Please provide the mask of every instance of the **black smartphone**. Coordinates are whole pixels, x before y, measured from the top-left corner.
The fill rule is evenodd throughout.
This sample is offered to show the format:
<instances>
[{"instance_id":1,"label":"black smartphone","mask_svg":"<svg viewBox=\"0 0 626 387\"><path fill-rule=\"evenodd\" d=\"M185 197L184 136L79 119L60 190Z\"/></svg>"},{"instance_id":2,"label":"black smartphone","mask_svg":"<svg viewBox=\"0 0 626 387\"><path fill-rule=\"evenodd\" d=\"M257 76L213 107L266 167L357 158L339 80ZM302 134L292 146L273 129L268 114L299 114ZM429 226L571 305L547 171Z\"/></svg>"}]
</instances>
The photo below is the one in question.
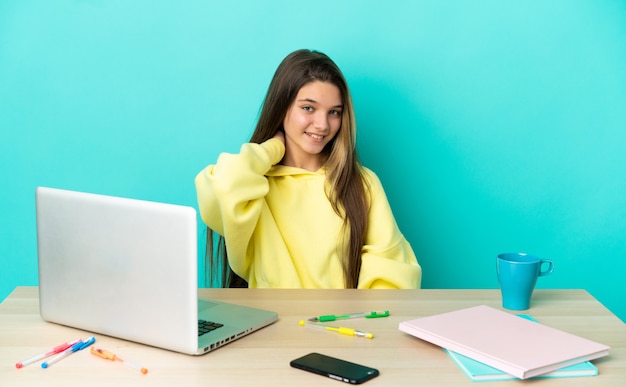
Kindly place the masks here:
<instances>
[{"instance_id":1,"label":"black smartphone","mask_svg":"<svg viewBox=\"0 0 626 387\"><path fill-rule=\"evenodd\" d=\"M291 366L297 368L351 384L360 384L379 375L379 371L373 368L350 362L318 353L311 353L290 362Z\"/></svg>"}]
</instances>

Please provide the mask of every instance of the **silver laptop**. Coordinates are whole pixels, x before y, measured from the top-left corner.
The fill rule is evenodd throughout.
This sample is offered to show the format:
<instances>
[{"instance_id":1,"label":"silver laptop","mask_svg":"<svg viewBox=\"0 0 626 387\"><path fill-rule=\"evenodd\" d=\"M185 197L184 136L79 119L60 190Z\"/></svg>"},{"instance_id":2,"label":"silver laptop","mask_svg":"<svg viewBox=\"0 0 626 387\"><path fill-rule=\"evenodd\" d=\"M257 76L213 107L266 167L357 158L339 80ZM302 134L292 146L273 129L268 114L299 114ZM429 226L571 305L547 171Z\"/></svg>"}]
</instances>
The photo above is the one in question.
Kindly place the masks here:
<instances>
[{"instance_id":1,"label":"silver laptop","mask_svg":"<svg viewBox=\"0 0 626 387\"><path fill-rule=\"evenodd\" d=\"M211 300L198 300L198 232L196 211L190 207L41 187L36 189L36 206L39 270L40 312L44 320L106 335L192 355L204 354L277 321L277 313Z\"/></svg>"}]
</instances>

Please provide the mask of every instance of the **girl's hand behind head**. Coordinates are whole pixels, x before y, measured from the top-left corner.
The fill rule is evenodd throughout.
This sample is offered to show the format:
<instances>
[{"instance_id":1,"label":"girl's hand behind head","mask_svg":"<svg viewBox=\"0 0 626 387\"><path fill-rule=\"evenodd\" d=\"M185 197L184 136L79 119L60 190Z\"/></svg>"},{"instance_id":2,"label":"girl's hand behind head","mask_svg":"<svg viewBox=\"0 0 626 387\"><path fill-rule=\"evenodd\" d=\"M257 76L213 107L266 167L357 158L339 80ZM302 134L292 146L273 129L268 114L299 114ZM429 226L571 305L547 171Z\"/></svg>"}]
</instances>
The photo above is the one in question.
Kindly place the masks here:
<instances>
[{"instance_id":1,"label":"girl's hand behind head","mask_svg":"<svg viewBox=\"0 0 626 387\"><path fill-rule=\"evenodd\" d=\"M274 138L281 140L282 143L285 144L285 135L283 131L279 129L275 134L273 137Z\"/></svg>"}]
</instances>

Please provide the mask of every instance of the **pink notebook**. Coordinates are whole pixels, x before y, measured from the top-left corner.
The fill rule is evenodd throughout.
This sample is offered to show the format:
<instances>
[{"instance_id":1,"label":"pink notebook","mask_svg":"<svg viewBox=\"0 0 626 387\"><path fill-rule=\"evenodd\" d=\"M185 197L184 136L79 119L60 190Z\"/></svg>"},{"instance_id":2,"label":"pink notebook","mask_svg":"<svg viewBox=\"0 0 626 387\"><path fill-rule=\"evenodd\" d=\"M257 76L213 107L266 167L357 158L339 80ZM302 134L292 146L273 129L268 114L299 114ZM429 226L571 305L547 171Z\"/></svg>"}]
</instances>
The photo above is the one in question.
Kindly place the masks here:
<instances>
[{"instance_id":1,"label":"pink notebook","mask_svg":"<svg viewBox=\"0 0 626 387\"><path fill-rule=\"evenodd\" d=\"M491 366L516 377L524 379L544 374L557 369L608 355L610 347L538 323L527 320L506 312L483 305L403 322L398 326L401 331Z\"/></svg>"}]
</instances>

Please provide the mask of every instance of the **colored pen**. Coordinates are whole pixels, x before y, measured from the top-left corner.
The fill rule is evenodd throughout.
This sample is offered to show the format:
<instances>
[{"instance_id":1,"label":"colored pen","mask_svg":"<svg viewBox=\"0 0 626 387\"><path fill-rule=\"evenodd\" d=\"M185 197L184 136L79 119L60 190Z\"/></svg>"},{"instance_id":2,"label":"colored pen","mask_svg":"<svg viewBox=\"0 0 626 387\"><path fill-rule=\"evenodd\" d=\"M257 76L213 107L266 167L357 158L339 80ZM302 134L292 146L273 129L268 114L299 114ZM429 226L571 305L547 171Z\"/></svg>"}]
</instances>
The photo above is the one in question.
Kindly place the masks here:
<instances>
[{"instance_id":1,"label":"colored pen","mask_svg":"<svg viewBox=\"0 0 626 387\"><path fill-rule=\"evenodd\" d=\"M364 317L365 318L372 318L389 317L389 311L387 310L382 312L366 312L354 313L339 315L327 315L316 317L309 318L308 320L313 322L318 321L323 322L330 321L334 321L340 319L348 319Z\"/></svg>"},{"instance_id":2,"label":"colored pen","mask_svg":"<svg viewBox=\"0 0 626 387\"><path fill-rule=\"evenodd\" d=\"M133 363L124 360L120 358L116 355L110 351L92 347L90 350L91 353L102 358L113 361L118 361L130 368L131 368L143 374L147 374L148 370Z\"/></svg>"},{"instance_id":3,"label":"colored pen","mask_svg":"<svg viewBox=\"0 0 626 387\"><path fill-rule=\"evenodd\" d=\"M48 351L32 357L22 361L15 364L18 369L43 359L59 353L64 351L70 347L74 345L81 340L77 339L76 340L69 342L64 343L55 347Z\"/></svg>"},{"instance_id":4,"label":"colored pen","mask_svg":"<svg viewBox=\"0 0 626 387\"><path fill-rule=\"evenodd\" d=\"M308 321L300 320L300 325L302 326L306 325L312 327L323 329L336 332L341 334L362 337L372 339L374 334L358 330L352 328L340 327L329 326Z\"/></svg>"},{"instance_id":5,"label":"colored pen","mask_svg":"<svg viewBox=\"0 0 626 387\"><path fill-rule=\"evenodd\" d=\"M91 336L83 340L82 340L58 354L47 362L42 363L42 368L47 368L53 364L77 351L81 350L89 346L95 342L95 337Z\"/></svg>"}]
</instances>

